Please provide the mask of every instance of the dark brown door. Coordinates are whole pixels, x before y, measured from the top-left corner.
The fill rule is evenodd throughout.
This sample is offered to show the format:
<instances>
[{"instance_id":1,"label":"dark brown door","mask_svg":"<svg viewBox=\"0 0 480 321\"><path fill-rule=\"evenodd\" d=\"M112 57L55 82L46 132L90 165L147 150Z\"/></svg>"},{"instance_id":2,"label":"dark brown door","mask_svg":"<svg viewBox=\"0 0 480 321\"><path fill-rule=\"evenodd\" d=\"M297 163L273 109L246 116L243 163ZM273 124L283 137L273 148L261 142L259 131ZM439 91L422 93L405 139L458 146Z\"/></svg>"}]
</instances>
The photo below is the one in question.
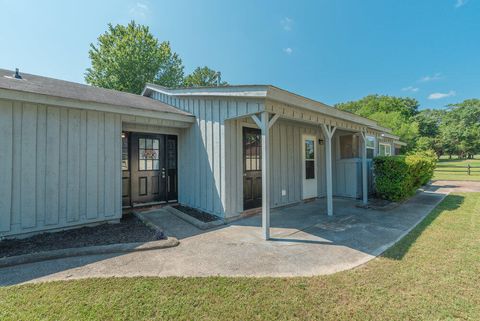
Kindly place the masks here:
<instances>
[{"instance_id":1,"label":"dark brown door","mask_svg":"<svg viewBox=\"0 0 480 321\"><path fill-rule=\"evenodd\" d=\"M129 137L130 149L130 192L131 204L135 206L144 203L153 203L173 201L177 201L177 136L165 135L134 133L130 133Z\"/></svg>"},{"instance_id":2,"label":"dark brown door","mask_svg":"<svg viewBox=\"0 0 480 321\"><path fill-rule=\"evenodd\" d=\"M243 184L244 206L244 210L261 207L262 203L262 182L261 153L261 132L259 129L243 127L243 165L244 175Z\"/></svg>"}]
</instances>

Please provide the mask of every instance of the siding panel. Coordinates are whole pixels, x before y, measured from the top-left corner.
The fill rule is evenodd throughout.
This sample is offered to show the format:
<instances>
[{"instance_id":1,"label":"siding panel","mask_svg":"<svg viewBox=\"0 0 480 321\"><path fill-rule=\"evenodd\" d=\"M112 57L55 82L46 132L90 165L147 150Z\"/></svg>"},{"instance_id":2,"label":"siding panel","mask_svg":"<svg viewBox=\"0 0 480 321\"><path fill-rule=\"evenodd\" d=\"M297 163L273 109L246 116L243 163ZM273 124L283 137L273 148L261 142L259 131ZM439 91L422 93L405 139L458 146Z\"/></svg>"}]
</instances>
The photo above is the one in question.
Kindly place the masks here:
<instances>
[{"instance_id":1,"label":"siding panel","mask_svg":"<svg viewBox=\"0 0 480 321\"><path fill-rule=\"evenodd\" d=\"M67 222L78 222L80 217L79 200L80 165L80 119L81 115L79 110L69 110L68 115L68 128L67 151Z\"/></svg>"},{"instance_id":2,"label":"siding panel","mask_svg":"<svg viewBox=\"0 0 480 321\"><path fill-rule=\"evenodd\" d=\"M104 157L105 161L104 181L105 209L105 216L113 216L115 209L115 172L115 144L113 144L114 139L115 127L115 120L113 114L105 114L105 147L104 151L105 151Z\"/></svg>"},{"instance_id":3,"label":"siding panel","mask_svg":"<svg viewBox=\"0 0 480 321\"><path fill-rule=\"evenodd\" d=\"M0 184L0 232L9 231L11 223L11 209L12 205L11 201L12 189L13 146L13 106L12 102L0 100L0 176L2 184Z\"/></svg>"},{"instance_id":4,"label":"siding panel","mask_svg":"<svg viewBox=\"0 0 480 321\"><path fill-rule=\"evenodd\" d=\"M21 201L20 212L21 210L21 225L23 229L35 227L36 223L36 140L37 118L37 106L33 104L24 104L22 116L21 147Z\"/></svg>"},{"instance_id":5,"label":"siding panel","mask_svg":"<svg viewBox=\"0 0 480 321\"><path fill-rule=\"evenodd\" d=\"M98 132L98 112L88 111L87 116L87 140L88 142L86 152L86 164L87 168L86 187L87 219L97 218L98 202Z\"/></svg>"},{"instance_id":6,"label":"siding panel","mask_svg":"<svg viewBox=\"0 0 480 321\"><path fill-rule=\"evenodd\" d=\"M47 112L47 121L46 168L46 188L45 186L46 196L45 225L54 225L59 223L59 173L60 151L60 112L59 108L53 107L48 107Z\"/></svg>"},{"instance_id":7,"label":"siding panel","mask_svg":"<svg viewBox=\"0 0 480 321\"><path fill-rule=\"evenodd\" d=\"M36 170L36 207L37 207L36 211L38 216L37 219L42 226L45 221L45 215L46 205L45 200L46 196L45 192L46 176L46 106L42 105L38 106L36 143L37 147Z\"/></svg>"}]
</instances>

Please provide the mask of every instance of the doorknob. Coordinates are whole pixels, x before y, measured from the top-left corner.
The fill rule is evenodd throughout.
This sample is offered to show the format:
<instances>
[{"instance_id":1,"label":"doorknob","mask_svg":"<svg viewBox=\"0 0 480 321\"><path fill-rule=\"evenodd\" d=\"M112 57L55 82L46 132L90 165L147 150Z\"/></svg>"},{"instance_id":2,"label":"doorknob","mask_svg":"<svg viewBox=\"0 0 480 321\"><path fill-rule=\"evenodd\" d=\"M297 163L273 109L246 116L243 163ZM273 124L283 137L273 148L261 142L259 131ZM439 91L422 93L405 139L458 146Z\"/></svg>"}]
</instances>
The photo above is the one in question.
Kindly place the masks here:
<instances>
[{"instance_id":1,"label":"doorknob","mask_svg":"<svg viewBox=\"0 0 480 321\"><path fill-rule=\"evenodd\" d=\"M246 177L247 175L247 173L244 173L243 176Z\"/></svg>"}]
</instances>

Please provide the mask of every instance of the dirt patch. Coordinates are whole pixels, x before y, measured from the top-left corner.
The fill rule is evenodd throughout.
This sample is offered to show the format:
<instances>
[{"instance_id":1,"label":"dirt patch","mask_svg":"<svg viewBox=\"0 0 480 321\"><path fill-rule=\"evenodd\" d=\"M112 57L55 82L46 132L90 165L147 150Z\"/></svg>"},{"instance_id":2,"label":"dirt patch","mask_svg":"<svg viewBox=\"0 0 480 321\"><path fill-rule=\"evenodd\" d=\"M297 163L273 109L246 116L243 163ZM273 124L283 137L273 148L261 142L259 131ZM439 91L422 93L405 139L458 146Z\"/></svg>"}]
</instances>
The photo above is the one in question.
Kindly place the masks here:
<instances>
[{"instance_id":1,"label":"dirt patch","mask_svg":"<svg viewBox=\"0 0 480 321\"><path fill-rule=\"evenodd\" d=\"M45 233L22 239L13 239L0 241L0 257L6 257L59 249L123 243L146 242L152 241L164 238L164 236L147 226L140 220L133 215L126 215L116 224L103 224L91 227L85 227L58 232L50 233Z\"/></svg>"},{"instance_id":2,"label":"dirt patch","mask_svg":"<svg viewBox=\"0 0 480 321\"><path fill-rule=\"evenodd\" d=\"M175 205L177 206L171 206L178 210L203 222L206 223L215 221L220 220L220 218L214 215L188 207L180 205Z\"/></svg>"}]
</instances>

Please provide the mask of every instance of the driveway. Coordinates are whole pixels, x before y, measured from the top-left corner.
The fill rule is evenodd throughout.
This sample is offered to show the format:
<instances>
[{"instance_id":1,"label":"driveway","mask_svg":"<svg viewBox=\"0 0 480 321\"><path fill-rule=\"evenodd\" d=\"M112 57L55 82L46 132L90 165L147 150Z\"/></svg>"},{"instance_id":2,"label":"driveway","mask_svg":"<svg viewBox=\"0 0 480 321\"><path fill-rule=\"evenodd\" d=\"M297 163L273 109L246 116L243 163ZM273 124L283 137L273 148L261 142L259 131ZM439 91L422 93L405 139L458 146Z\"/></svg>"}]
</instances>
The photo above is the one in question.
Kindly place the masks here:
<instances>
[{"instance_id":1,"label":"driveway","mask_svg":"<svg viewBox=\"0 0 480 321\"><path fill-rule=\"evenodd\" d=\"M451 191L480 191L480 183L450 182L436 182L425 191L420 191L412 198L398 207L388 211L368 210L357 207L358 201L337 198L334 202L334 217L326 216L326 204L324 199L275 210L271 212L272 240L264 241L261 236L261 219L259 215L237 221L225 226L205 232L173 216L160 212L159 219L167 233L180 238L180 245L174 248L114 255L101 255L60 259L0 269L0 285L4 285L51 280L62 280L92 277L171 276L304 276L327 274L353 268L370 260L381 253L396 242L415 226Z\"/></svg>"}]
</instances>

